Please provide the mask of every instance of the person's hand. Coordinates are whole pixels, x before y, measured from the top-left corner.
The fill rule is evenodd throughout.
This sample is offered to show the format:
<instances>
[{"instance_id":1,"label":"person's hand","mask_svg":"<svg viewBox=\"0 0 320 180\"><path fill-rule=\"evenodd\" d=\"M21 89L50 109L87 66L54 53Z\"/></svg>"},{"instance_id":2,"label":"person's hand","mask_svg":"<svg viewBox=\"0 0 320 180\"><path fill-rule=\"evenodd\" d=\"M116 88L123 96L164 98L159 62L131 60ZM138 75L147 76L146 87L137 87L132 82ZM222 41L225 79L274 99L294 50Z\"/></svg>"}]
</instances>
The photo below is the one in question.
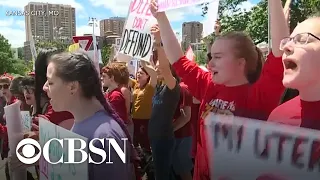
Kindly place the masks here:
<instances>
[{"instance_id":1,"label":"person's hand","mask_svg":"<svg viewBox=\"0 0 320 180\"><path fill-rule=\"evenodd\" d=\"M158 12L158 5L156 1L157 0L152 0L150 4L150 10L152 14L155 18L158 18L159 14L163 13L165 12Z\"/></svg>"},{"instance_id":2,"label":"person's hand","mask_svg":"<svg viewBox=\"0 0 320 180\"><path fill-rule=\"evenodd\" d=\"M35 162L37 163L31 164L25 164L20 161L17 156L12 156L8 157L8 159L9 171L12 172L19 170L25 169L31 167L38 165L39 165L39 161ZM21 156L23 156L20 151Z\"/></svg>"},{"instance_id":3,"label":"person's hand","mask_svg":"<svg viewBox=\"0 0 320 180\"><path fill-rule=\"evenodd\" d=\"M30 138L35 140L38 141L39 141L39 131L31 131L24 133L23 137L24 135L24 140L26 138Z\"/></svg>"},{"instance_id":4,"label":"person's hand","mask_svg":"<svg viewBox=\"0 0 320 180\"><path fill-rule=\"evenodd\" d=\"M158 25L159 24L156 24L152 26L151 29L151 34L153 34L155 39L155 43L161 43L160 29Z\"/></svg>"}]
</instances>

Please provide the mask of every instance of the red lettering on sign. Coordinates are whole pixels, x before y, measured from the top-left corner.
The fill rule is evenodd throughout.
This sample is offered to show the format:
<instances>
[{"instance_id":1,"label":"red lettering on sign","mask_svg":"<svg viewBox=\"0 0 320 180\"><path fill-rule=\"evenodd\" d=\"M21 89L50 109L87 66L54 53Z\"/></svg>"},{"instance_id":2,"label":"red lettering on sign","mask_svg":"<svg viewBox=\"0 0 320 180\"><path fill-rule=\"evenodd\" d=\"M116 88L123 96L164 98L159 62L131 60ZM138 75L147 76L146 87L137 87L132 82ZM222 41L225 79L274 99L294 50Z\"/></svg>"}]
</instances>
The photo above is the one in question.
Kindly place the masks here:
<instances>
[{"instance_id":1,"label":"red lettering on sign","mask_svg":"<svg viewBox=\"0 0 320 180\"><path fill-rule=\"evenodd\" d=\"M143 30L148 20L148 19L141 18L139 17L135 17L134 21L133 22L132 28Z\"/></svg>"},{"instance_id":2,"label":"red lettering on sign","mask_svg":"<svg viewBox=\"0 0 320 180\"><path fill-rule=\"evenodd\" d=\"M148 0L135 0L131 3L130 8L130 13L135 12L140 15L141 13L141 15L150 16L152 15L150 9L150 2L152 1Z\"/></svg>"}]
</instances>

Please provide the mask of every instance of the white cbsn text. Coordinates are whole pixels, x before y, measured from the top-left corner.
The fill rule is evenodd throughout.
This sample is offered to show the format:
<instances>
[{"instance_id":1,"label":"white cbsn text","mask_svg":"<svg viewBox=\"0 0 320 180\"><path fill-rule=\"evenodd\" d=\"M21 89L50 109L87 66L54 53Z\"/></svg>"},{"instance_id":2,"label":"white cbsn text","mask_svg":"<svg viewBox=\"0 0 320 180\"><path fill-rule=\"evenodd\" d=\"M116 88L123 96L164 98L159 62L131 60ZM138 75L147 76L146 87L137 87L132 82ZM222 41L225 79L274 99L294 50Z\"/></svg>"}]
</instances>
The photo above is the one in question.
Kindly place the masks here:
<instances>
[{"instance_id":1,"label":"white cbsn text","mask_svg":"<svg viewBox=\"0 0 320 180\"><path fill-rule=\"evenodd\" d=\"M32 164L36 162L40 159L41 153L44 158L48 163L53 164L65 163L72 164L79 164L85 162L89 158L88 163L99 164L105 163L112 164L111 159L111 145L123 163L126 163L126 146L128 138L122 138L123 146L123 151L120 146L115 139L109 138L102 139L96 138L92 139L89 143L88 149L89 147L89 154L84 150L87 146L86 141L78 138L67 138L61 139L53 138L49 140L44 144L43 149L37 141L33 139L27 138L19 142L16 148L16 153L17 157L22 163L27 164ZM61 146L61 149L63 149L65 143L67 143L68 150L67 151L67 161L64 161L64 153L61 153L60 159L56 162L52 162L49 157L49 151L50 153L49 147L52 142L55 142ZM102 160L99 162L95 162L91 157L91 153L101 156ZM76 162L75 159L75 152L81 152L81 160ZM100 141L103 149L99 148L93 145L97 142L95 141ZM76 149L74 144L77 140L80 144L80 148ZM109 143L108 144L108 152L105 152L104 148L105 146L105 142ZM36 154L35 146L40 151ZM22 151L20 154L19 150L22 146ZM107 158L107 153L108 155L108 161Z\"/></svg>"}]
</instances>

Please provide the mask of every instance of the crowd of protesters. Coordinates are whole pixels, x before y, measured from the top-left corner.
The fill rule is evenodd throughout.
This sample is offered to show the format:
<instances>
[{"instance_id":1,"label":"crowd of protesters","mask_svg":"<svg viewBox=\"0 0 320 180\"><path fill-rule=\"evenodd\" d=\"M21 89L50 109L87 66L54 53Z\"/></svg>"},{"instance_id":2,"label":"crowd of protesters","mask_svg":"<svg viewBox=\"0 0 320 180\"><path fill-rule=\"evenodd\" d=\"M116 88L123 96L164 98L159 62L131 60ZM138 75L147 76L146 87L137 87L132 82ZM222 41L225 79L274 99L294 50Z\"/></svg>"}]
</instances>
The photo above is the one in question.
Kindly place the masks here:
<instances>
[{"instance_id":1,"label":"crowd of protesters","mask_svg":"<svg viewBox=\"0 0 320 180\"><path fill-rule=\"evenodd\" d=\"M89 165L89 180L112 179L146 179L167 180L171 179L192 180L207 180L215 176L210 173L209 155L215 152L208 152L204 121L209 113L215 113L249 118L320 130L320 81L318 77L320 64L320 16L313 16L298 24L290 35L287 17L280 0L273 0L269 2L270 16L270 26L272 49L266 59L248 35L243 32L230 32L220 35L220 25L216 24L215 38L208 52L206 69L201 68L193 61L186 57L171 27L165 12L157 12L157 3L153 0L149 8L158 23L150 29L155 38L153 55L150 61L140 61L140 66L134 78L131 78L126 63L118 59L101 68L99 74L89 57L83 52L58 52L54 49L41 50L35 63L35 71L23 77L13 77L7 73L0 76L0 118L1 122L0 133L3 143L2 158L8 158L8 141L5 115L2 107L21 101L21 111L29 111L33 119L32 131L24 135L39 140L38 117L42 117L55 124L89 139L105 137L116 139L121 145L121 138L129 138L127 149L129 163L123 164L115 154L113 164ZM15 171L6 165L7 179L10 179L10 172ZM34 175L28 172L28 179L34 179ZM38 164L34 165L38 176ZM106 148L97 143L96 147ZM11 162L9 157L7 164Z\"/></svg>"}]
</instances>

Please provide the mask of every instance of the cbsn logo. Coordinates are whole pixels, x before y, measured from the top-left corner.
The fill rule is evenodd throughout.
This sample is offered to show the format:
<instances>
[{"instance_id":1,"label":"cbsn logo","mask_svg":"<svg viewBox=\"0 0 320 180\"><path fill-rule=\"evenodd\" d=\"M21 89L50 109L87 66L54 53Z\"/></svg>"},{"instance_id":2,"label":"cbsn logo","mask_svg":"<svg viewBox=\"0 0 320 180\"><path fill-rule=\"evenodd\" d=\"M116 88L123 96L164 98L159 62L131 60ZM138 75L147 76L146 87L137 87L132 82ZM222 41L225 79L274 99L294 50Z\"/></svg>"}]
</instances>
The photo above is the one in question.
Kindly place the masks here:
<instances>
[{"instance_id":1,"label":"cbsn logo","mask_svg":"<svg viewBox=\"0 0 320 180\"><path fill-rule=\"evenodd\" d=\"M42 149L41 148L40 143L33 139L27 138L19 142L16 148L16 153L17 157L22 163L27 164L33 164L37 162L40 158L41 154L42 154L45 160L51 164L58 164L62 163L75 164L79 164L85 162L89 157L89 163L98 164L106 163L109 164L113 164L110 159L111 159L110 155L111 147L112 146L119 157L123 163L126 163L126 142L129 138L122 138L123 143L123 151L120 147L116 140L110 138L100 139L96 138L92 139L89 143L89 149L90 153L86 154L88 153L84 150L86 147L86 141L78 138L67 138L61 139L53 138L47 141L44 145ZM63 152L58 162L51 162L49 155L51 150L49 149L51 142L58 142L63 150L64 143L67 143L68 151L67 157L67 161L64 161L64 154ZM109 158L106 162L107 153L102 149L98 148L94 146L95 141L100 141L103 149L105 146L105 142L108 142L108 154ZM90 152L102 157L102 161L98 162L93 161ZM75 153L76 151L81 153L81 161L75 162ZM76 141L80 142L80 148L78 149L75 148L75 143ZM35 146L40 151L36 154ZM20 154L19 150L22 146L22 151Z\"/></svg>"}]
</instances>

